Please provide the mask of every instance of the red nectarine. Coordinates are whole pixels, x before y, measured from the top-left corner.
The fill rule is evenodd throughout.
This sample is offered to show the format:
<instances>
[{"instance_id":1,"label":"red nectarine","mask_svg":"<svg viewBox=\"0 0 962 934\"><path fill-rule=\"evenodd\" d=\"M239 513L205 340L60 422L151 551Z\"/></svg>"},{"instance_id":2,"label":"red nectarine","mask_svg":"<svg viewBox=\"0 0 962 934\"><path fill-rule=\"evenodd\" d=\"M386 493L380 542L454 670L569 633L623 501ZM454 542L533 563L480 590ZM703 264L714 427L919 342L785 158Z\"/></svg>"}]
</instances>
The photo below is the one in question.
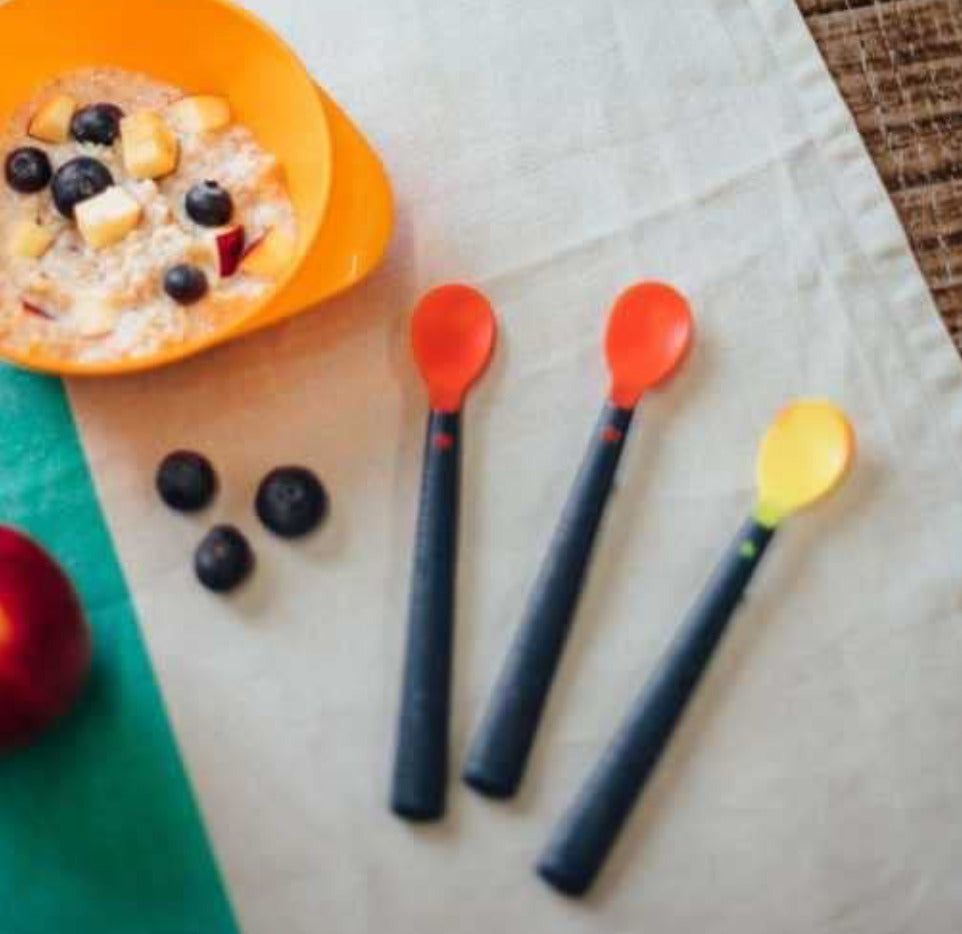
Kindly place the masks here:
<instances>
[{"instance_id":1,"label":"red nectarine","mask_svg":"<svg viewBox=\"0 0 962 934\"><path fill-rule=\"evenodd\" d=\"M81 691L89 669L91 657L91 639L76 593L63 571L38 545L13 529L0 527L0 752L25 745L69 710Z\"/></svg>"}]
</instances>

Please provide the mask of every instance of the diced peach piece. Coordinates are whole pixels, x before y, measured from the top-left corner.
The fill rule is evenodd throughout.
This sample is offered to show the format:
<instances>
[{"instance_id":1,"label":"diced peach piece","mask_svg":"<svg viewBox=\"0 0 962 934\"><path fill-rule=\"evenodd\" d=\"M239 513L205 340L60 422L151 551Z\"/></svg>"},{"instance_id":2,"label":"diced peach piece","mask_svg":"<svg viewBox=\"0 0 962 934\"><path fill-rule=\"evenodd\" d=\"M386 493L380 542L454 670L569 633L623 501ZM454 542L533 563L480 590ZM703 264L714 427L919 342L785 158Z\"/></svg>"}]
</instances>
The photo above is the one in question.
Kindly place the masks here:
<instances>
[{"instance_id":1,"label":"diced peach piece","mask_svg":"<svg viewBox=\"0 0 962 934\"><path fill-rule=\"evenodd\" d=\"M141 111L124 118L121 122L121 139L124 164L129 174L136 179L155 179L168 175L176 169L179 157L179 144L176 136L158 113L151 111Z\"/></svg>"},{"instance_id":2,"label":"diced peach piece","mask_svg":"<svg viewBox=\"0 0 962 934\"><path fill-rule=\"evenodd\" d=\"M294 259L296 248L296 241L290 234L279 228L273 228L261 239L253 244L240 264L240 271L248 275L271 279L278 279L288 270Z\"/></svg>"},{"instance_id":3,"label":"diced peach piece","mask_svg":"<svg viewBox=\"0 0 962 934\"><path fill-rule=\"evenodd\" d=\"M74 329L81 337L98 337L103 336L113 331L119 318L120 310L105 300L102 296L92 294L79 297L75 302L71 311L70 320Z\"/></svg>"},{"instance_id":4,"label":"diced peach piece","mask_svg":"<svg viewBox=\"0 0 962 934\"><path fill-rule=\"evenodd\" d=\"M199 133L215 131L228 126L232 120L230 104L225 98L211 95L203 95L184 98L168 107L168 113L175 127L189 133Z\"/></svg>"},{"instance_id":5,"label":"diced peach piece","mask_svg":"<svg viewBox=\"0 0 962 934\"><path fill-rule=\"evenodd\" d=\"M33 218L25 218L15 224L10 234L9 249L11 254L19 257L36 259L42 257L54 242L57 232L55 228L39 223Z\"/></svg>"},{"instance_id":6,"label":"diced peach piece","mask_svg":"<svg viewBox=\"0 0 962 934\"><path fill-rule=\"evenodd\" d=\"M96 196L78 204L75 209L75 216L79 231L89 245L98 250L119 242L139 224L143 215L143 206L121 186L112 186Z\"/></svg>"},{"instance_id":7,"label":"diced peach piece","mask_svg":"<svg viewBox=\"0 0 962 934\"><path fill-rule=\"evenodd\" d=\"M30 122L28 129L28 134L37 139L51 143L60 143L65 141L69 138L71 120L78 106L77 100L67 95L58 95L50 100L39 109Z\"/></svg>"}]
</instances>

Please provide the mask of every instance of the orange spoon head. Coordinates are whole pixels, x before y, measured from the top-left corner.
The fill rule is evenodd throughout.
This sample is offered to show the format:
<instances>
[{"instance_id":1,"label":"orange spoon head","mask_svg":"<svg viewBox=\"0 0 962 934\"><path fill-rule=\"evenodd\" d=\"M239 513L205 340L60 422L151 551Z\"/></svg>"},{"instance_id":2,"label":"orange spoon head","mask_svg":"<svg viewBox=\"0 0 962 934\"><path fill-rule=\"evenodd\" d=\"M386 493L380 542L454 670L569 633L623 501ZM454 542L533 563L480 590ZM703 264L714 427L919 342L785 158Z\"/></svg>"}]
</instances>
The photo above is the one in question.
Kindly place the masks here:
<instances>
[{"instance_id":1,"label":"orange spoon head","mask_svg":"<svg viewBox=\"0 0 962 934\"><path fill-rule=\"evenodd\" d=\"M612 381L610 395L611 402L620 408L633 409L645 391L659 384L671 376L681 363L692 340L693 326L691 311L687 300L671 286L657 282L643 282L630 287L617 300L610 314L606 340L606 354Z\"/></svg>"},{"instance_id":2,"label":"orange spoon head","mask_svg":"<svg viewBox=\"0 0 962 934\"><path fill-rule=\"evenodd\" d=\"M435 411L454 412L460 410L467 391L486 369L493 351L496 335L496 319L488 300L476 290L460 284L449 284L436 288L423 297L414 312L411 329L412 348L417 365L428 388L431 406Z\"/></svg>"}]
</instances>

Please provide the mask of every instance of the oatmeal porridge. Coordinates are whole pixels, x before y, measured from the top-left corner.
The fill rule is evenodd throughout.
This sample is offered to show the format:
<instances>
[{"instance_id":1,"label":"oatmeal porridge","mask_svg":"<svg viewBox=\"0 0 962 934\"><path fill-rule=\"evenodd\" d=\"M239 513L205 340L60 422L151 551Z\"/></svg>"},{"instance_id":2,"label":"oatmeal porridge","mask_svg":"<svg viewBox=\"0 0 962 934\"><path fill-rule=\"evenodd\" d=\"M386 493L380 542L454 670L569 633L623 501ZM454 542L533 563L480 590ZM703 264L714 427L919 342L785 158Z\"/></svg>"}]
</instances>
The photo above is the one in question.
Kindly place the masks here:
<instances>
[{"instance_id":1,"label":"oatmeal porridge","mask_svg":"<svg viewBox=\"0 0 962 934\"><path fill-rule=\"evenodd\" d=\"M38 346L66 359L89 362L148 355L170 344L202 337L252 308L293 263L298 225L278 161L261 147L249 129L233 122L228 101L215 96L192 96L175 87L132 72L102 68L73 72L51 83L13 117L2 139L5 179L0 185L0 344L22 352Z\"/></svg>"}]
</instances>

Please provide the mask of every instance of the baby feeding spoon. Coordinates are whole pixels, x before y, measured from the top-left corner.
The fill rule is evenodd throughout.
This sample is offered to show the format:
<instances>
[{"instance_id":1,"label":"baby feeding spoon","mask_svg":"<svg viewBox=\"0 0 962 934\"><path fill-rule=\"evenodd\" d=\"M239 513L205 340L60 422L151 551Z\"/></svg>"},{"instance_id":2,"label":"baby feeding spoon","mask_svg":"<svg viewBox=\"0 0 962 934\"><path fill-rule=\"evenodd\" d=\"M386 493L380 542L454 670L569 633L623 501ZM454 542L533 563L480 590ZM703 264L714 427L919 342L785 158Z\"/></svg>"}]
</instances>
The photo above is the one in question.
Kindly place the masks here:
<instances>
[{"instance_id":1,"label":"baby feeding spoon","mask_svg":"<svg viewBox=\"0 0 962 934\"><path fill-rule=\"evenodd\" d=\"M786 519L830 493L843 479L854 454L854 434L843 412L824 401L798 401L783 410L770 427L761 446L757 465L758 503L753 514L736 537L624 721L620 729L559 826L537 865L538 872L547 882L565 894L576 896L588 891L668 742L709 660L777 528Z\"/></svg>"},{"instance_id":2,"label":"baby feeding spoon","mask_svg":"<svg viewBox=\"0 0 962 934\"><path fill-rule=\"evenodd\" d=\"M483 794L501 799L513 796L522 778L542 714L569 632L595 540L604 513L634 411L643 394L673 375L691 342L692 322L689 305L677 291L665 284L645 281L630 288L617 299L610 316L606 339L606 355L611 377L610 392L538 577L522 621L462 770L464 782Z\"/></svg>"},{"instance_id":3,"label":"baby feeding spoon","mask_svg":"<svg viewBox=\"0 0 962 934\"><path fill-rule=\"evenodd\" d=\"M409 610L407 640L391 799L392 811L412 821L436 820L444 814L446 795L451 669L452 664L460 463L460 413L466 393L487 367L495 343L496 321L486 297L471 288L455 284L438 287L423 298L413 314L411 337L414 357L428 389L431 409L428 422Z\"/></svg>"}]
</instances>

